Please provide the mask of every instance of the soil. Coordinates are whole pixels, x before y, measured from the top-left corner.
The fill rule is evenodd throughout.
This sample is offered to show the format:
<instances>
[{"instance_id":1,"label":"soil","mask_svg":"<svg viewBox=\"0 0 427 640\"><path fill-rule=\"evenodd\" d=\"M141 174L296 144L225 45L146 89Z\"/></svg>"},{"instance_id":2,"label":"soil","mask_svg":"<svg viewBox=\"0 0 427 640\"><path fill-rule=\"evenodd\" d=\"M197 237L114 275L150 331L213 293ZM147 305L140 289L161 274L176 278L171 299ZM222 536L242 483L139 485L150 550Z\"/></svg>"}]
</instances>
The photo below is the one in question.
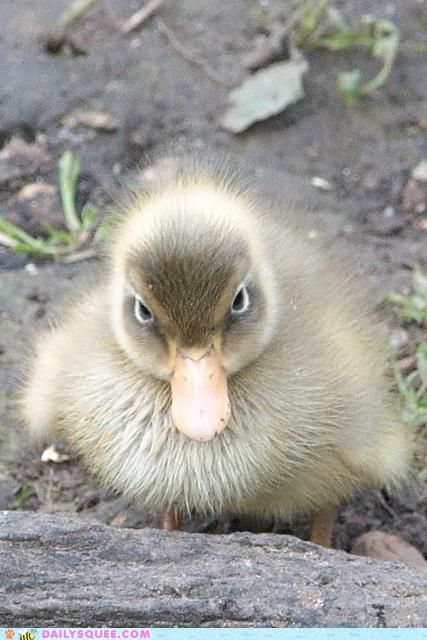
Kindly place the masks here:
<instances>
[{"instance_id":1,"label":"soil","mask_svg":"<svg viewBox=\"0 0 427 640\"><path fill-rule=\"evenodd\" d=\"M51 224L62 224L57 187L59 157L65 149L72 148L83 162L78 202L92 201L103 214L119 186L128 182L145 163L175 145L224 152L239 159L269 197L301 208L315 240L325 241L342 255L344 269L360 273L389 326L392 337L402 330L393 309L383 304L384 292L409 290L415 264L427 268L425 216L402 202L411 171L425 155L427 112L427 79L424 55L407 49L400 53L385 87L358 105L349 107L337 96L335 83L338 72L359 66L368 77L377 68L367 54L307 52L310 69L305 81L306 97L287 111L237 136L222 131L218 123L227 99L227 85L244 77L243 58L252 49L255 36L264 31L270 17L289 11L290 2L183 0L179 3L165 2L159 14L181 43L217 73L225 83L214 82L203 67L184 58L162 35L154 18L126 36L119 27L140 5L132 0L98 0L62 41L55 24L70 0L17 0L3 5L0 26L0 128L0 214L34 232L46 214ZM66 297L75 278L93 268L95 261L68 264L36 263L2 248L0 252L0 509L15 508L46 512L71 511L120 527L141 527L159 523L158 516L103 490L75 459L60 465L39 463L40 451L30 444L15 414L16 396L32 332L47 321L58 299ZM354 537L373 529L397 533L427 556L427 497L426 472L417 468L418 480L396 495L381 493L360 496L340 511L334 531L335 545L348 550ZM405 42L426 43L427 14L421 2L347 2L334 2L355 25L363 14L371 13L392 19L398 26ZM244 529L256 531L289 531L305 536L306 524L241 520L187 522L187 530L222 532ZM106 112L110 117L110 132L76 123L75 110ZM409 328L404 335L403 355L410 353L422 337L420 330ZM419 465L427 459L426 432L419 432ZM324 192L311 185L313 176L327 180L332 188ZM22 190L27 184L43 185L35 199Z\"/></svg>"}]
</instances>

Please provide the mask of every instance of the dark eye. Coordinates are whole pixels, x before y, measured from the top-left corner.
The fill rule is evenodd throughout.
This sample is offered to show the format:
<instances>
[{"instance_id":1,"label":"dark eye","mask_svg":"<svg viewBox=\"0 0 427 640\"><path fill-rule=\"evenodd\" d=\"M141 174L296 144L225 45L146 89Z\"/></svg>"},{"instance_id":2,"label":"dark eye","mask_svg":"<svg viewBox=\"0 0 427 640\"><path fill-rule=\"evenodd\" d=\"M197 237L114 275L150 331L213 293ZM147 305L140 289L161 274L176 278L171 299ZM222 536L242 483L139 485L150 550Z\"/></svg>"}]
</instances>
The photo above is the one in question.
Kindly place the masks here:
<instances>
[{"instance_id":1,"label":"dark eye","mask_svg":"<svg viewBox=\"0 0 427 640\"><path fill-rule=\"evenodd\" d=\"M233 316L241 315L245 313L249 307L250 300L248 291L246 286L243 283L237 290L231 306L231 312Z\"/></svg>"},{"instance_id":2,"label":"dark eye","mask_svg":"<svg viewBox=\"0 0 427 640\"><path fill-rule=\"evenodd\" d=\"M152 313L145 303L143 299L139 296L135 296L134 311L136 319L142 324L147 325L153 322L154 318Z\"/></svg>"}]
</instances>

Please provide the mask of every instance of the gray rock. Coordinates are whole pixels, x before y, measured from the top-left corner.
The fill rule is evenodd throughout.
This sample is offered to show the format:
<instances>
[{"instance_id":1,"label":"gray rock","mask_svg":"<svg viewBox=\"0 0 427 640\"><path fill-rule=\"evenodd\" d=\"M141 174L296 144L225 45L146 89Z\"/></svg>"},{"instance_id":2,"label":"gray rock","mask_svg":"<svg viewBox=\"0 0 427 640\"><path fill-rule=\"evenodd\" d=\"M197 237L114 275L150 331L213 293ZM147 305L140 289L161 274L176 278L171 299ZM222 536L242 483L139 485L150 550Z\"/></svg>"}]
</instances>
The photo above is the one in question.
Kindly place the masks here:
<instances>
[{"instance_id":1,"label":"gray rock","mask_svg":"<svg viewBox=\"0 0 427 640\"><path fill-rule=\"evenodd\" d=\"M427 576L398 563L383 562L320 548L292 537L283 535L238 533L214 536L204 534L172 533L153 529L135 530L116 529L63 514L55 516L21 512L3 512L0 518L0 620L13 620L14 626L197 626L380 627L421 627L427 624Z\"/></svg>"}]
</instances>

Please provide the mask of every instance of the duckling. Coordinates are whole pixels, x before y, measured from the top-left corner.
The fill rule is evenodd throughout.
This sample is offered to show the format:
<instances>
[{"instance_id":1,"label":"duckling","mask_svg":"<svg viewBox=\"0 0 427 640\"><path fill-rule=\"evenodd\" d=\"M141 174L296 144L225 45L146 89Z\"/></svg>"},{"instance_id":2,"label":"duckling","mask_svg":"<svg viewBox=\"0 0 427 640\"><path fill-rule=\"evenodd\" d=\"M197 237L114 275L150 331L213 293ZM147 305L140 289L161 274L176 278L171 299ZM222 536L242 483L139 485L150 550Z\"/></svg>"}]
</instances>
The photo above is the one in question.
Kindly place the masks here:
<instances>
[{"instance_id":1,"label":"duckling","mask_svg":"<svg viewBox=\"0 0 427 640\"><path fill-rule=\"evenodd\" d=\"M324 250L315 249L287 216L274 216L270 207L228 179L200 168L182 169L175 177L148 192L136 193L127 200L96 283L83 287L67 305L56 325L40 335L35 345L22 398L22 414L33 435L47 440L60 436L91 470L109 487L164 514L166 528L178 528L183 515L258 514L290 518L303 513L312 516L311 541L329 547L336 506L362 489L394 485L406 477L411 445L395 409L386 378L386 349L361 288L351 283Z\"/></svg>"}]
</instances>

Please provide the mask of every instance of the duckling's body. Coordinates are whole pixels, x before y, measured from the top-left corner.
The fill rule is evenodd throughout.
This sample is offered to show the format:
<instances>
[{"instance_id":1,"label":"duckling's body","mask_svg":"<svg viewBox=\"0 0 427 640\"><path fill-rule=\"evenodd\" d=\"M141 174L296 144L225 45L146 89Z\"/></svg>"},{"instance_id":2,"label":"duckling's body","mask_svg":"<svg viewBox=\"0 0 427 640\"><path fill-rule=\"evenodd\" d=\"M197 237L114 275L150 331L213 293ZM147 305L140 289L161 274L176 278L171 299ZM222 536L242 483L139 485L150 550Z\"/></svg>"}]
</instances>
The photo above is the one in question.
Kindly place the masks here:
<instances>
[{"instance_id":1,"label":"duckling's body","mask_svg":"<svg viewBox=\"0 0 427 640\"><path fill-rule=\"evenodd\" d=\"M290 517L300 512L325 513L359 489L393 484L405 476L410 449L408 438L395 413L385 378L385 351L362 294L355 290L297 231L260 209L250 198L216 180L190 172L154 193L134 198L117 228L107 270L94 287L86 289L78 303L68 308L58 326L39 336L23 400L23 413L34 434L55 437L59 432L74 452L109 486L160 511L203 514L244 513L273 514Z\"/></svg>"}]
</instances>

